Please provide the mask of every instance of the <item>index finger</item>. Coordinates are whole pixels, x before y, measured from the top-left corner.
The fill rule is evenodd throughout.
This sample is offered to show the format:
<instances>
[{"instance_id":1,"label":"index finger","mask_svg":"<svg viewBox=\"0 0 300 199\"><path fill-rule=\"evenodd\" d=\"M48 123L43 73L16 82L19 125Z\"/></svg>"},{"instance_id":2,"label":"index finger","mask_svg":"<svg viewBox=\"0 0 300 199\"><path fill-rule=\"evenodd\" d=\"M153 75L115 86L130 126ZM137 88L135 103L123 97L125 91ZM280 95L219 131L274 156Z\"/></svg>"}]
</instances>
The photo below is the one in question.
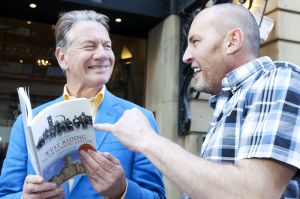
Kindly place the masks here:
<instances>
[{"instance_id":1,"label":"index finger","mask_svg":"<svg viewBox=\"0 0 300 199\"><path fill-rule=\"evenodd\" d=\"M48 191L54 190L57 186L55 183L51 182L45 182L41 176L35 175L28 175L25 180L23 190L27 193L34 193Z\"/></svg>"},{"instance_id":2,"label":"index finger","mask_svg":"<svg viewBox=\"0 0 300 199\"><path fill-rule=\"evenodd\" d=\"M115 158L108 152L103 152L102 155L104 156L114 164L116 165L120 165L120 164L119 160Z\"/></svg>"},{"instance_id":3,"label":"index finger","mask_svg":"<svg viewBox=\"0 0 300 199\"><path fill-rule=\"evenodd\" d=\"M93 125L96 130L104 131L109 132L113 132L114 130L115 129L113 124L105 123L102 124L98 123L99 124L95 124Z\"/></svg>"},{"instance_id":4,"label":"index finger","mask_svg":"<svg viewBox=\"0 0 300 199\"><path fill-rule=\"evenodd\" d=\"M96 173L100 171L100 170L104 170L107 172L111 173L112 170L110 169L113 167L114 163L112 162L105 156L100 152L97 152L90 150L86 152L84 151L80 151L81 156L83 159L82 163L88 173Z\"/></svg>"}]
</instances>

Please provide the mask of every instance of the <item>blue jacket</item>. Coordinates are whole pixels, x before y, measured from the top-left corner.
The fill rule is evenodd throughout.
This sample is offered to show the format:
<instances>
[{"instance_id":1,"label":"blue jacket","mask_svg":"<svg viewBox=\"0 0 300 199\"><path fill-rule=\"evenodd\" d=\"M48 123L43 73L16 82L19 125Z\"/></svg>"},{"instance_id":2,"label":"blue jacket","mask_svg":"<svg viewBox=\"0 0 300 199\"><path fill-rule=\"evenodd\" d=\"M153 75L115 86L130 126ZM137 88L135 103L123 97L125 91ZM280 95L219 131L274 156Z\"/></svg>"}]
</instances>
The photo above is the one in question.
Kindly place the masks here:
<instances>
[{"instance_id":1,"label":"blue jacket","mask_svg":"<svg viewBox=\"0 0 300 199\"><path fill-rule=\"evenodd\" d=\"M110 133L96 131L96 137L97 149L102 152L108 152L110 153L121 162L128 182L128 186L125 198L129 199L158 198L165 198L165 191L161 174L144 155L131 151L123 145ZM35 174L28 156L21 116L19 116L13 126L8 150L6 158L4 162L0 179L0 198L6 199L7 198L21 198L24 179L29 174ZM95 123L115 123L122 115L125 110L138 106L113 95L108 91L106 90L104 99L100 106L95 119ZM65 198L76 198L81 199L85 198L89 199L98 198L104 198L95 192L87 176L84 175L75 177L72 189L69 191L66 183L63 185L65 190ZM152 113L143 108L139 107L148 118L154 130L157 131L157 127ZM48 106L63 100L62 96L55 100L40 106L34 109L34 114Z\"/></svg>"}]
</instances>

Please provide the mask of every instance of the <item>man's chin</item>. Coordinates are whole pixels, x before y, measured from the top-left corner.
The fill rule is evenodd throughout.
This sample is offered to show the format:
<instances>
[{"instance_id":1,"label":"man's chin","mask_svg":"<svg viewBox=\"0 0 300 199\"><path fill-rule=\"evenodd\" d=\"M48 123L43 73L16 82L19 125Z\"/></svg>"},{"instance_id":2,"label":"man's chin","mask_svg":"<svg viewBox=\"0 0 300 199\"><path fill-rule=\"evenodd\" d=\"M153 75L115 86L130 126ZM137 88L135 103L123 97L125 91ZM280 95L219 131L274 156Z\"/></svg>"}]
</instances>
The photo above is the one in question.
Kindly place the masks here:
<instances>
[{"instance_id":1,"label":"man's chin","mask_svg":"<svg viewBox=\"0 0 300 199\"><path fill-rule=\"evenodd\" d=\"M91 79L91 82L95 85L103 85L108 83L109 82L109 78L102 78L104 77L99 78L95 77L97 78Z\"/></svg>"},{"instance_id":2,"label":"man's chin","mask_svg":"<svg viewBox=\"0 0 300 199\"><path fill-rule=\"evenodd\" d=\"M194 92L202 93L211 94L209 95L214 94L206 88L202 86L197 86L199 87L196 86L191 88L195 89L194 90Z\"/></svg>"},{"instance_id":3,"label":"man's chin","mask_svg":"<svg viewBox=\"0 0 300 199\"><path fill-rule=\"evenodd\" d=\"M192 87L195 92L206 92L203 90L205 90L203 86L199 85L193 85Z\"/></svg>"}]
</instances>

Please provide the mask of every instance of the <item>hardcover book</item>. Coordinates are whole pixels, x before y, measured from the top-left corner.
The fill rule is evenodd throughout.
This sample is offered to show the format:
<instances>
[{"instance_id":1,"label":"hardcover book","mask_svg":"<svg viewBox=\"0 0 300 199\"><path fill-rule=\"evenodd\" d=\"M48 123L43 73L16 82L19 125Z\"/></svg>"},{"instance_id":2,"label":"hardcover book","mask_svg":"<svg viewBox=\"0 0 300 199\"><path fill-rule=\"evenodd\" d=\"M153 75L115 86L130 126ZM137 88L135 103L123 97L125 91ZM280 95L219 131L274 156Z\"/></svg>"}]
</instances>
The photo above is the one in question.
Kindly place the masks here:
<instances>
[{"instance_id":1,"label":"hardcover book","mask_svg":"<svg viewBox=\"0 0 300 199\"><path fill-rule=\"evenodd\" d=\"M36 174L42 176L44 180L54 182L58 185L77 175L80 175L85 173L79 157L79 148L87 148L84 146L90 146L94 149L96 144L95 132L93 128L93 120L91 114L91 106L89 100L84 98L80 98L59 102L48 107L39 112L34 117L32 111L31 104L28 93L24 87L17 88L25 133L28 154Z\"/></svg>"}]
</instances>

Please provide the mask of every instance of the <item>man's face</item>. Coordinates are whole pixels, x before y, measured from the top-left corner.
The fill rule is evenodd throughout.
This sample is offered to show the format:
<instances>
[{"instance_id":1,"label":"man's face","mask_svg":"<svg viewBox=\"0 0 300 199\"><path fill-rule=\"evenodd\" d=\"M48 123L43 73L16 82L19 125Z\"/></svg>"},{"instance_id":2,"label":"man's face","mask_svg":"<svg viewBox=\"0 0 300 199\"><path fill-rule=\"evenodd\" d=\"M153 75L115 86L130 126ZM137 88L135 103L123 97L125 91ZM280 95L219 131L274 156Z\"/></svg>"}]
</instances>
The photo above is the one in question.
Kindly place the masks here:
<instances>
[{"instance_id":1,"label":"man's face","mask_svg":"<svg viewBox=\"0 0 300 199\"><path fill-rule=\"evenodd\" d=\"M67 79L68 86L77 89L96 88L100 88L107 83L112 73L113 68L115 60L114 54L112 50L112 44L108 32L104 26L97 22L91 21L79 21L74 24L69 32L68 37L68 47L61 57L60 62L61 67L65 70Z\"/></svg>"},{"instance_id":2,"label":"man's face","mask_svg":"<svg viewBox=\"0 0 300 199\"><path fill-rule=\"evenodd\" d=\"M188 36L188 45L183 57L183 62L190 64L194 71L194 83L193 87L200 92L204 92L212 94L216 94L220 93L221 89L221 80L225 77L226 69L223 65L224 65L224 59L222 45L223 47L224 37L217 30L209 21L209 17L205 14L200 13L194 20L190 28Z\"/></svg>"}]
</instances>

